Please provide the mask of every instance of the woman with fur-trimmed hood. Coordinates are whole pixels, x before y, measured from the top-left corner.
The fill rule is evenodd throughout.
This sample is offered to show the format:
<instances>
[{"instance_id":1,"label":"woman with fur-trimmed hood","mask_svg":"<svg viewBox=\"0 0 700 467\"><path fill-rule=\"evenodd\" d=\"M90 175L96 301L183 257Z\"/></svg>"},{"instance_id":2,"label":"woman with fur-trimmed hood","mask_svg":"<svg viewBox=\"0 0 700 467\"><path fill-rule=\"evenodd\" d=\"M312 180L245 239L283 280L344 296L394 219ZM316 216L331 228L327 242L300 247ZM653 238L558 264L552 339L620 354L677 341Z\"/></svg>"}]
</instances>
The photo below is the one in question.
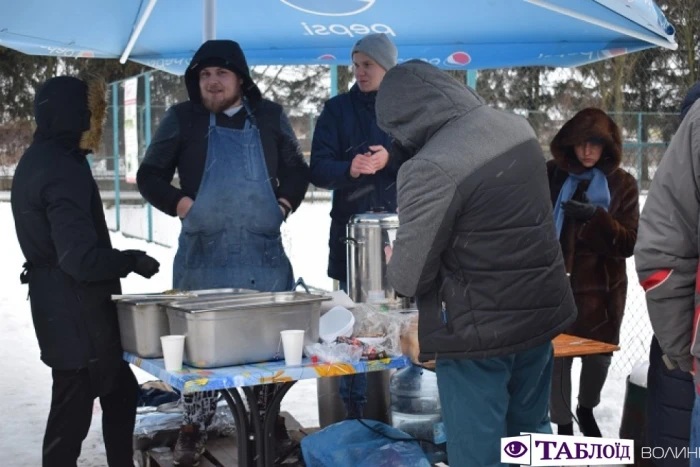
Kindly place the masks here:
<instances>
[{"instance_id":1,"label":"woman with fur-trimmed hood","mask_svg":"<svg viewBox=\"0 0 700 467\"><path fill-rule=\"evenodd\" d=\"M99 191L85 156L100 145L106 107L106 86L102 80L88 82L64 76L50 79L37 91L34 106L37 127L32 143L20 160L13 179L11 201L17 237L26 261L20 281L28 284L33 322L43 362L52 369L53 384L51 405L43 445L43 467L60 466L75 466L91 422L94 399L99 396L103 413L103 430L108 466L113 467L133 466L132 440L138 393L138 384L127 363L123 361L116 307L110 295L121 293L120 279L133 272L148 278L158 271L159 263L141 251L120 251L112 248Z\"/></svg>"},{"instance_id":2,"label":"woman with fur-trimmed hood","mask_svg":"<svg viewBox=\"0 0 700 467\"><path fill-rule=\"evenodd\" d=\"M550 145L553 158L547 165L555 222L579 316L567 333L612 344L618 344L627 291L626 257L632 257L636 240L639 215L637 182L634 177L620 167L622 156L622 141L620 129L606 113L597 108L588 108L581 111L563 126ZM576 411L580 428L584 436L601 437L600 431L593 415L593 408L599 404L601 392L607 376L612 354L582 357L578 404ZM572 358L557 358L554 364L550 410L552 422L558 425L558 434L573 434L571 394L571 374Z\"/></svg>"}]
</instances>

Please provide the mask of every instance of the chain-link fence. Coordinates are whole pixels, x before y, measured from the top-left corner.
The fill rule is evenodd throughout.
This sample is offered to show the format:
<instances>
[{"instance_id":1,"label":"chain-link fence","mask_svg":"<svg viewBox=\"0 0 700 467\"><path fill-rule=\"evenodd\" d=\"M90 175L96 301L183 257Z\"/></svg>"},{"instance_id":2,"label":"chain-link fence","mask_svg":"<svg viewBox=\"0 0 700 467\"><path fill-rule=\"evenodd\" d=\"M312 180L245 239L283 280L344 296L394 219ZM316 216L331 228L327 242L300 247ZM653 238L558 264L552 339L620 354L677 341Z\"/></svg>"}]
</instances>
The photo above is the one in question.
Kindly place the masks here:
<instances>
[{"instance_id":1,"label":"chain-link fence","mask_svg":"<svg viewBox=\"0 0 700 467\"><path fill-rule=\"evenodd\" d=\"M528 68L482 71L478 75L477 90L489 104L525 116L537 134L545 154L549 157L549 143L561 126L579 110L587 106L605 108L622 130L624 149L623 167L638 180L642 205L648 188L667 145L679 124L679 106L686 89L698 75L686 58L656 49L572 70L555 70ZM183 78L159 72L150 72L136 77L135 95L127 113L134 116L136 146L129 161L125 155L132 146L127 140L125 120L125 99L126 81L111 83L108 111L102 147L90 159L94 174L102 191L110 227L131 236L175 247L180 226L178 222L146 204L137 189L134 170L142 160L148 145L167 109L174 104L188 99ZM631 258L628 263L629 289L626 312L621 335L621 349L614 360L614 368L627 372L635 362L646 359L651 330L647 316L645 300ZM19 121L0 124L0 164L5 172L0 174L0 191L10 189L13 163L31 140L32 121ZM309 157L317 113L287 108L291 122L305 156ZM306 202L329 203L330 193L311 187ZM324 231L329 206L314 211ZM291 248L306 248L305 243L288 240ZM324 274L326 263L322 262L314 266ZM456 80L465 81L466 74L455 73ZM179 184L177 173L172 183Z\"/></svg>"}]
</instances>

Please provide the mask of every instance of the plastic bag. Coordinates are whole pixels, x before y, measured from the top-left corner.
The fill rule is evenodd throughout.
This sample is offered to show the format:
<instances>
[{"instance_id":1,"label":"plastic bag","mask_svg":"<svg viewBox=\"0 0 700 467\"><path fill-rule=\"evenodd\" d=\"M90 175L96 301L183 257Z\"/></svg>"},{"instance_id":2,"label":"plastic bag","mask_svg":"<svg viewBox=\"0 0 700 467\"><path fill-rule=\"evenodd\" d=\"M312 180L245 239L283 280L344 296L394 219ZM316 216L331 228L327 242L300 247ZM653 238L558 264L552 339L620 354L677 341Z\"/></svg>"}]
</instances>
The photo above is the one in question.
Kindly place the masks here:
<instances>
[{"instance_id":1,"label":"plastic bag","mask_svg":"<svg viewBox=\"0 0 700 467\"><path fill-rule=\"evenodd\" d=\"M319 361L327 363L359 363L362 358L362 348L344 343L318 343L306 346L305 351L306 355L310 358L316 357Z\"/></svg>"},{"instance_id":2,"label":"plastic bag","mask_svg":"<svg viewBox=\"0 0 700 467\"><path fill-rule=\"evenodd\" d=\"M353 337L360 339L369 338L382 338L381 349L385 351L391 356L398 356L403 354L402 347L402 337L411 333L412 325L416 320L417 316L417 311L413 310L398 310L380 311L380 309L370 304L363 303L358 305L350 311L355 315L355 325L353 331Z\"/></svg>"},{"instance_id":3,"label":"plastic bag","mask_svg":"<svg viewBox=\"0 0 700 467\"><path fill-rule=\"evenodd\" d=\"M371 420L347 420L329 426L324 429L302 439L301 444L303 458L307 467L384 467L397 466L430 467L430 463L416 441L404 432L377 421ZM407 441L396 441L403 439Z\"/></svg>"},{"instance_id":4,"label":"plastic bag","mask_svg":"<svg viewBox=\"0 0 700 467\"><path fill-rule=\"evenodd\" d=\"M136 420L134 430L134 438L153 439L161 432L168 431L179 431L182 424L184 408L181 403L170 403L164 404L157 408L153 407L142 407L137 409ZM211 424L207 430L209 434L223 436L232 436L235 432L235 423L229 407L225 401L220 401L217 405L216 414Z\"/></svg>"}]
</instances>

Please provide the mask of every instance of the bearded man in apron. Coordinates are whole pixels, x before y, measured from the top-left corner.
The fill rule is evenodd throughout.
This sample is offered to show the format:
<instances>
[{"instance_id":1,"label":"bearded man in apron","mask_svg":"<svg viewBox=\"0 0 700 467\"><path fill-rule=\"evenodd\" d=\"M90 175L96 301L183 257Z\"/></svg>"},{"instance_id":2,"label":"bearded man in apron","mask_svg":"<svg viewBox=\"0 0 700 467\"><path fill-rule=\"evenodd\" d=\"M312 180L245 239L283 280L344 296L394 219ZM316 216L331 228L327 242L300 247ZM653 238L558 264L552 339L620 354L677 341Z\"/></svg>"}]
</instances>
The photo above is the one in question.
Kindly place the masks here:
<instances>
[{"instance_id":1,"label":"bearded man in apron","mask_svg":"<svg viewBox=\"0 0 700 467\"><path fill-rule=\"evenodd\" d=\"M245 56L238 43L227 40L212 40L204 43L194 56L184 76L190 100L171 107L162 119L138 173L137 180L139 189L144 198L159 210L182 219L182 229L173 268L173 288L185 290L224 288L243 288L269 292L292 290L294 283L292 267L284 251L280 233L281 224L301 203L308 187L309 171L290 123L281 106L265 99L251 78ZM213 420L217 401L216 393L204 393L185 396L185 416L174 454L175 466L197 465L206 445L206 430ZM176 168L179 174L180 189L170 185Z\"/></svg>"}]
</instances>

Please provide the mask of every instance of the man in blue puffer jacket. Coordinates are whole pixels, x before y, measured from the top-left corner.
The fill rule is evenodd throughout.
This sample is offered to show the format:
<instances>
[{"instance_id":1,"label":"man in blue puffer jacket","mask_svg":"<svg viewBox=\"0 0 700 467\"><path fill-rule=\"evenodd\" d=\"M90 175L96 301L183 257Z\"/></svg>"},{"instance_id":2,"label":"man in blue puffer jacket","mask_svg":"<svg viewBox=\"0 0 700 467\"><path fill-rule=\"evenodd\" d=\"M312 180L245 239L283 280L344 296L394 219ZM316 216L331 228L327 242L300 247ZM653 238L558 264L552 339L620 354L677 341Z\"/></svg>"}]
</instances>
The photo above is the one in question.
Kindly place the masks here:
<instances>
[{"instance_id":1,"label":"man in blue puffer jacket","mask_svg":"<svg viewBox=\"0 0 700 467\"><path fill-rule=\"evenodd\" d=\"M389 159L391 138L376 125L375 102L377 91L386 72L397 63L397 49L386 34L371 34L357 42L352 51L352 57L356 82L350 91L328 100L316 124L312 145L310 162L311 172L311 183L318 187L333 190L332 220L330 230L328 275L339 282L340 288L347 292L346 262L346 246L342 239L345 235L347 222L355 214L367 212L396 212L396 179L400 163L395 158ZM348 418L361 417L365 401L366 380L364 375L353 375L342 380L340 391L348 412Z\"/></svg>"}]
</instances>

